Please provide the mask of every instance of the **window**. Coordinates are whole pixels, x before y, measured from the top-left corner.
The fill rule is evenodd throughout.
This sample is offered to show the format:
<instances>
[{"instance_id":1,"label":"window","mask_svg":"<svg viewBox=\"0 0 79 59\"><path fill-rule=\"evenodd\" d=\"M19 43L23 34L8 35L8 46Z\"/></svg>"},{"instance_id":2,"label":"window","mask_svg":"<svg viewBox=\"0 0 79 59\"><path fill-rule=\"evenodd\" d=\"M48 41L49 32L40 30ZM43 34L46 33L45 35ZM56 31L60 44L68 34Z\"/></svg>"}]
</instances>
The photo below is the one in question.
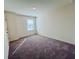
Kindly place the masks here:
<instances>
[{"instance_id":1,"label":"window","mask_svg":"<svg viewBox=\"0 0 79 59\"><path fill-rule=\"evenodd\" d=\"M27 20L27 30L32 31L30 30L34 30L34 20Z\"/></svg>"}]
</instances>

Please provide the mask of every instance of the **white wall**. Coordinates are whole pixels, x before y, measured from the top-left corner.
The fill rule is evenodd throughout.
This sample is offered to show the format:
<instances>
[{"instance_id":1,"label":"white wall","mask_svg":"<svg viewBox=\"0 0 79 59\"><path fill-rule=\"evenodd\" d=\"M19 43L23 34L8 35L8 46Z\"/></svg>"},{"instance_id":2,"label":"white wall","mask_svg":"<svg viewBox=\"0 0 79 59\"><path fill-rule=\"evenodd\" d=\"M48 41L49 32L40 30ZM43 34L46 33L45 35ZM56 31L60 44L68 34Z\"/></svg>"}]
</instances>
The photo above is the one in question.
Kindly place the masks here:
<instances>
[{"instance_id":1,"label":"white wall","mask_svg":"<svg viewBox=\"0 0 79 59\"><path fill-rule=\"evenodd\" d=\"M42 35L52 38L62 41L63 41L74 44L75 42L75 36L74 29L75 25L74 27L75 23L74 25L75 21L74 18L75 18L74 14L75 16L74 11L74 4L70 4L68 5L62 6L62 7L55 10L45 11L47 12L43 11L43 12L39 14L41 15L37 18L37 22L38 32L41 36Z\"/></svg>"},{"instance_id":2,"label":"white wall","mask_svg":"<svg viewBox=\"0 0 79 59\"><path fill-rule=\"evenodd\" d=\"M35 17L31 17L18 14L12 12L8 12L6 11L5 13L6 15L8 27L9 39L9 41L12 41L22 37L30 35L36 33L36 27L33 31L29 31L27 30L27 26L26 22L28 19L32 19L35 20Z\"/></svg>"}]
</instances>

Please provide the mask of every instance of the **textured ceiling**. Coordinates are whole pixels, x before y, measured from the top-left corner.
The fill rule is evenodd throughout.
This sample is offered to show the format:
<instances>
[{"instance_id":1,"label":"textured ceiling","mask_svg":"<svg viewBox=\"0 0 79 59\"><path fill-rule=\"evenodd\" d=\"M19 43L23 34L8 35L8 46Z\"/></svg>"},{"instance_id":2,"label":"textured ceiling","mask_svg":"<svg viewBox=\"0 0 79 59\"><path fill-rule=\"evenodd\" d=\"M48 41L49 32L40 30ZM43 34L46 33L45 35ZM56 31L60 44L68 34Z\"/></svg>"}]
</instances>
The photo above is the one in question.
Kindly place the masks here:
<instances>
[{"instance_id":1,"label":"textured ceiling","mask_svg":"<svg viewBox=\"0 0 79 59\"><path fill-rule=\"evenodd\" d=\"M4 6L5 8L4 9L8 11L18 12L17 13L25 14L25 15L31 15L31 16L35 16L38 15L36 13L37 13L43 10L43 11L45 10L47 11L54 9L64 6L64 5L71 4L72 3L72 0L4 0ZM33 7L35 7L36 8L36 10L32 10ZM37 12L35 13L35 12Z\"/></svg>"}]
</instances>

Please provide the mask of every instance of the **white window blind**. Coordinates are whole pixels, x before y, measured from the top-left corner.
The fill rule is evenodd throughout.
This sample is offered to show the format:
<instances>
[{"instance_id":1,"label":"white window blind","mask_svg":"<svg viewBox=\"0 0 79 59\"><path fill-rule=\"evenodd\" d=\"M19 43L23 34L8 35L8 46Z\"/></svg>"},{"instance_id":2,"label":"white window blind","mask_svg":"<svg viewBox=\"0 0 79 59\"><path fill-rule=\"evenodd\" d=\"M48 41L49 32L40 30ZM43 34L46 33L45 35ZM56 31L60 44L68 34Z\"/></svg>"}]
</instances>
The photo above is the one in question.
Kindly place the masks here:
<instances>
[{"instance_id":1,"label":"white window blind","mask_svg":"<svg viewBox=\"0 0 79 59\"><path fill-rule=\"evenodd\" d=\"M34 20L27 20L27 30L29 31L34 30Z\"/></svg>"}]
</instances>

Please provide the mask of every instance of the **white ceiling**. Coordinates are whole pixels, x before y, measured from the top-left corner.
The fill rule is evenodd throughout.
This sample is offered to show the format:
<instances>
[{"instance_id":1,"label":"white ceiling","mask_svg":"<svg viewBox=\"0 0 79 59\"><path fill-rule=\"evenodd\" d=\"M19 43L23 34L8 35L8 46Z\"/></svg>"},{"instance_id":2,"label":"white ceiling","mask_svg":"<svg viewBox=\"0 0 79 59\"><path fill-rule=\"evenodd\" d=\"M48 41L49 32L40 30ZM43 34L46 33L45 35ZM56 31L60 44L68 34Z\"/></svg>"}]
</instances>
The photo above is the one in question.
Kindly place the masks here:
<instances>
[{"instance_id":1,"label":"white ceiling","mask_svg":"<svg viewBox=\"0 0 79 59\"><path fill-rule=\"evenodd\" d=\"M4 6L5 8L4 9L8 11L13 11L14 12L23 14L33 16L37 16L38 13L42 11L42 12L45 11L49 11L50 13L50 10L58 8L68 4L71 4L72 2L72 0L4 0ZM31 9L34 7L37 9L35 10Z\"/></svg>"}]
</instances>

